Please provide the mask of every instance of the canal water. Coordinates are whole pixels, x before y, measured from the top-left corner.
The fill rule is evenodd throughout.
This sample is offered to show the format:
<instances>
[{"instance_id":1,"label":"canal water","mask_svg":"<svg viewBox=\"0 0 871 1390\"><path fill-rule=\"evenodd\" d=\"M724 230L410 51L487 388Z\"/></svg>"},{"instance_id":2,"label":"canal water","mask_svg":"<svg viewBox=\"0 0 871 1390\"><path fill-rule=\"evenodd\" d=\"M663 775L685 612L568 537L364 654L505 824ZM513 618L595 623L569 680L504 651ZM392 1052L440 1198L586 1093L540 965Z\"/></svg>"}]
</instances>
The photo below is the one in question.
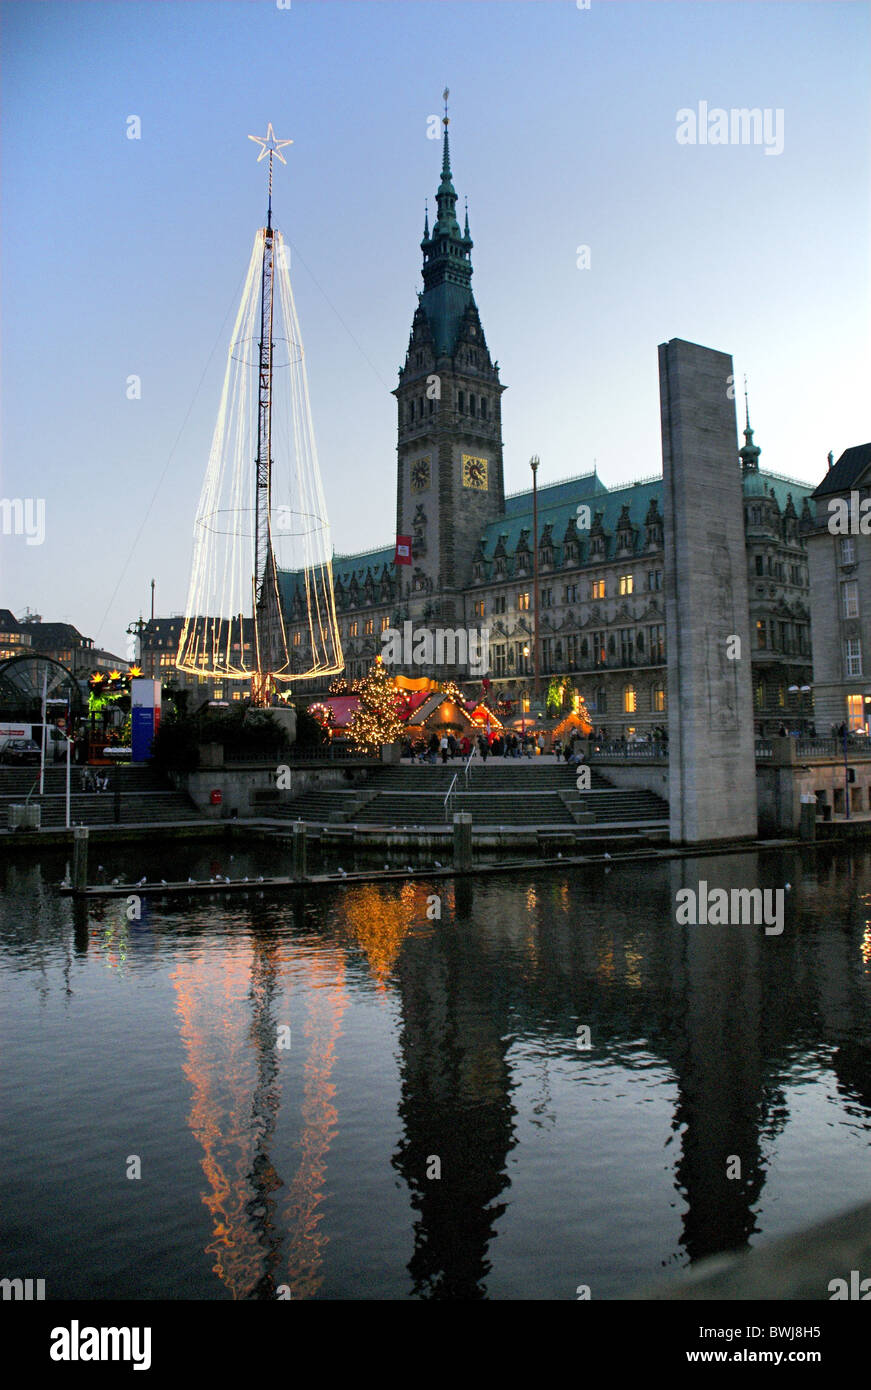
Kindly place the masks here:
<instances>
[{"instance_id":1,"label":"canal water","mask_svg":"<svg viewBox=\"0 0 871 1390\"><path fill-rule=\"evenodd\" d=\"M171 902L143 899L140 919L129 921L124 899L78 906L57 894L65 857L22 858L0 865L0 977L3 995L0 1210L3 1276L45 1278L47 1298L310 1298L574 1299L585 1284L594 1298L618 1298L709 1253L760 1244L871 1197L871 855L814 850L528 871L469 880L344 885L287 897L261 893ZM205 878L286 871L286 851L223 845L101 849L106 877ZM675 893L703 880L712 886L784 888L784 928L676 924Z\"/></svg>"}]
</instances>

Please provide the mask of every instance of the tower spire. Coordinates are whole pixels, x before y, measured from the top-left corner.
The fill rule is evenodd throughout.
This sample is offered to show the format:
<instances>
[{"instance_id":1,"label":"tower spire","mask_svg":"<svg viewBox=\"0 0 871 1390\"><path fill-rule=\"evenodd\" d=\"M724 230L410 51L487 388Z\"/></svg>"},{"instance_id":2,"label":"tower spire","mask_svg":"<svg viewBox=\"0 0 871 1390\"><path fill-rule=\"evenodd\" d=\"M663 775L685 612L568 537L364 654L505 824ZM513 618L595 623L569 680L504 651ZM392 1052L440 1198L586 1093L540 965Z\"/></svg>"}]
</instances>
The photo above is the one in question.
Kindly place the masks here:
<instances>
[{"instance_id":1,"label":"tower spire","mask_svg":"<svg viewBox=\"0 0 871 1390\"><path fill-rule=\"evenodd\" d=\"M750 425L749 410L749 401L747 387L747 378L745 373L744 381L745 411L746 426L744 431L745 443L739 451L739 456L742 461L742 467L745 472L752 471L758 471L758 463L761 452L760 448L754 444L753 431Z\"/></svg>"},{"instance_id":2,"label":"tower spire","mask_svg":"<svg viewBox=\"0 0 871 1390\"><path fill-rule=\"evenodd\" d=\"M440 183L436 195L437 210L431 230L427 215L422 243L424 289L421 299L439 353L450 354L456 341L462 316L472 299L471 282L472 271L471 254L473 243L469 233L467 216L465 234L461 231L456 214L457 193L452 181L448 131L450 119L448 112L449 88L444 89L443 144L443 158Z\"/></svg>"}]
</instances>

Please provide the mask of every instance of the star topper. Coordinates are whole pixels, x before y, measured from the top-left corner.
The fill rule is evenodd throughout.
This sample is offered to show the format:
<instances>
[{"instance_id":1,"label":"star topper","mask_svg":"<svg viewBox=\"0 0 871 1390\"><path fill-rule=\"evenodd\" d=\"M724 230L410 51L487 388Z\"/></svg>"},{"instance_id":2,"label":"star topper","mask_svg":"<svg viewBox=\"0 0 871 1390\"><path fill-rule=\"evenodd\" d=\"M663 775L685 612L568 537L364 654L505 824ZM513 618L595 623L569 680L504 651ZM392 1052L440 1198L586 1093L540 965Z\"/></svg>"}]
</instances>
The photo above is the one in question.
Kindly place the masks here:
<instances>
[{"instance_id":1,"label":"star topper","mask_svg":"<svg viewBox=\"0 0 871 1390\"><path fill-rule=\"evenodd\" d=\"M265 138L249 135L248 138L262 147L258 156L258 163L268 154L271 158L274 153L282 163L286 164L286 160L280 151L283 147L292 143L292 140L279 140L275 137L272 123L270 121Z\"/></svg>"}]
</instances>

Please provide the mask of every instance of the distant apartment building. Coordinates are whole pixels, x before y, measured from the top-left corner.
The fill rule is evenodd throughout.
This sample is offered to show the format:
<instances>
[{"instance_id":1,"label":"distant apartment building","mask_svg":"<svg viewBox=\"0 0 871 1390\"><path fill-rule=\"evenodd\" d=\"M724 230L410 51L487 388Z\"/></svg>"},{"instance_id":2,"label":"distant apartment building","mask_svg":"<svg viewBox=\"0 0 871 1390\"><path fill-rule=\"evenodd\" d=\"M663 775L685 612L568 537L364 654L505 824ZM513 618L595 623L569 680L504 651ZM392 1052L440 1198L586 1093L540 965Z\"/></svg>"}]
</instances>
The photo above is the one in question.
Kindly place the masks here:
<instances>
[{"instance_id":1,"label":"distant apartment building","mask_svg":"<svg viewBox=\"0 0 871 1390\"><path fill-rule=\"evenodd\" d=\"M89 675L96 670L127 670L129 664L125 659L94 645L93 639L84 637L73 624L57 622L43 622L39 615L27 613L22 619L16 619L9 609L0 609L0 661L23 655L46 656L62 664L78 679Z\"/></svg>"},{"instance_id":2,"label":"distant apartment building","mask_svg":"<svg viewBox=\"0 0 871 1390\"><path fill-rule=\"evenodd\" d=\"M830 469L813 494L814 526L806 532L812 616L815 712L818 731L827 733L845 723L850 731L868 733L871 716L871 513L871 442L847 449Z\"/></svg>"}]
</instances>

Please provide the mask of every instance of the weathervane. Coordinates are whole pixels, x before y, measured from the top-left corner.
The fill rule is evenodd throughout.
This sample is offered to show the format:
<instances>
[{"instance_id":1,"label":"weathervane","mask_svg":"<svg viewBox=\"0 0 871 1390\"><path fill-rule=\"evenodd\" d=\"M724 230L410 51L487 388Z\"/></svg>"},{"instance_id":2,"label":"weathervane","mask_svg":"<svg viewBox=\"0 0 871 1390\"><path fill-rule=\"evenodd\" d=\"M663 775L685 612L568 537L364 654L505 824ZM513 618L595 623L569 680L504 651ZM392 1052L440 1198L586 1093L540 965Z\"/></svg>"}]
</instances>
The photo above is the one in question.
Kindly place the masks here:
<instances>
[{"instance_id":1,"label":"weathervane","mask_svg":"<svg viewBox=\"0 0 871 1390\"><path fill-rule=\"evenodd\" d=\"M446 130L449 124L448 107L449 90L446 86L443 93L443 98L445 105L445 114L443 118L443 124Z\"/></svg>"},{"instance_id":2,"label":"weathervane","mask_svg":"<svg viewBox=\"0 0 871 1390\"><path fill-rule=\"evenodd\" d=\"M286 166L286 160L280 151L283 147L292 143L291 139L279 140L275 137L272 123L269 122L265 138L249 135L248 138L262 147L258 156L258 162L268 155L269 159L268 174L268 183L269 221L271 226L271 208L273 165L273 154Z\"/></svg>"}]
</instances>

